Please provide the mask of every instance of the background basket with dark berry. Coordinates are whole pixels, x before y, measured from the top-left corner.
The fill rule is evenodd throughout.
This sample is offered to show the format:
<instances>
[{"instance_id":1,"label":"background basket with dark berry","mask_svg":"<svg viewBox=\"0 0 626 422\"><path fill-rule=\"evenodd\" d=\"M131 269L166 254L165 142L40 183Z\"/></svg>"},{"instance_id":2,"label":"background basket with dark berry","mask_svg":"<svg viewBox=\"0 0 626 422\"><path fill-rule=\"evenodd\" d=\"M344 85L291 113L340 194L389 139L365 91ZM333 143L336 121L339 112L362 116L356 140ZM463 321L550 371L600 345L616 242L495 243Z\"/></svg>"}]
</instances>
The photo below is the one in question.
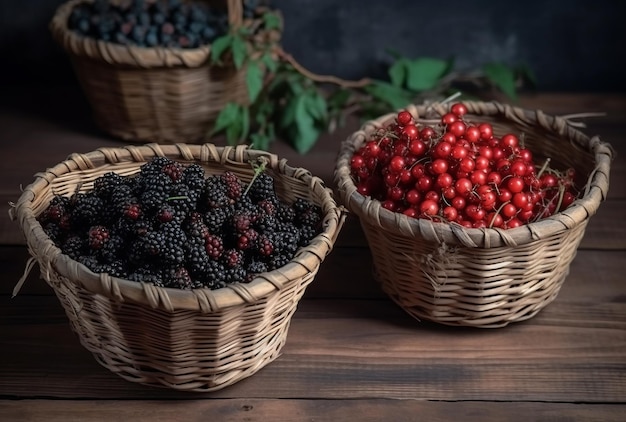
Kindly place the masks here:
<instances>
[{"instance_id":1,"label":"background basket with dark berry","mask_svg":"<svg viewBox=\"0 0 626 422\"><path fill-rule=\"evenodd\" d=\"M274 154L241 146L221 147L210 144L147 145L118 148L103 148L84 154L77 154L36 176L10 211L23 230L32 256L27 268L37 261L43 278L53 288L83 346L91 352L99 363L128 381L188 391L211 391L221 389L253 374L278 357L286 340L291 318L306 288L313 280L326 256L331 252L345 215L322 180L303 168L293 168Z\"/></svg>"},{"instance_id":2,"label":"background basket with dark berry","mask_svg":"<svg viewBox=\"0 0 626 422\"><path fill-rule=\"evenodd\" d=\"M258 17L246 0L149 1L139 0L70 0L59 7L50 23L52 36L68 55L84 93L92 109L96 124L106 132L128 141L169 143L176 142L198 143L204 140L220 110L229 102L245 104L248 99L244 69L237 69L230 59L219 63L211 62L212 42L232 29L246 25L258 27ZM270 36L280 37L275 29Z\"/></svg>"},{"instance_id":3,"label":"background basket with dark berry","mask_svg":"<svg viewBox=\"0 0 626 422\"><path fill-rule=\"evenodd\" d=\"M483 197L476 197L477 205L469 205L463 211L476 221L447 222L454 216L437 211L445 207L438 200L424 199L417 211L409 208L401 212L393 210L393 205L369 195L367 186L357 186L353 171L355 154L380 130L388 128L400 119L400 113L391 113L369 122L342 143L335 171L338 200L357 216L366 235L373 259L373 274L386 293L409 314L417 319L449 325L481 327L501 327L513 322L531 318L555 299L566 277L590 218L595 214L608 192L612 148L595 137L589 137L564 118L493 102L462 102L465 121L475 124L488 123L495 137L504 139L507 134L518 135L537 163L550 163L550 167L561 170L572 169L574 183L579 189L579 196L563 209L555 205L560 195L555 195L543 211L551 210L540 218L521 222L513 213L504 224L499 216L507 213L513 202L494 209L489 219L479 218ZM417 125L412 125L413 131L445 120L451 109L444 104L410 106L408 110L416 119ZM402 150L391 151L390 165L405 166ZM416 200L421 194L399 190L398 196L414 195ZM446 163L433 160L431 170L437 173L435 166ZM510 167L503 177L513 180ZM446 126L454 128L453 118Z\"/></svg>"}]
</instances>

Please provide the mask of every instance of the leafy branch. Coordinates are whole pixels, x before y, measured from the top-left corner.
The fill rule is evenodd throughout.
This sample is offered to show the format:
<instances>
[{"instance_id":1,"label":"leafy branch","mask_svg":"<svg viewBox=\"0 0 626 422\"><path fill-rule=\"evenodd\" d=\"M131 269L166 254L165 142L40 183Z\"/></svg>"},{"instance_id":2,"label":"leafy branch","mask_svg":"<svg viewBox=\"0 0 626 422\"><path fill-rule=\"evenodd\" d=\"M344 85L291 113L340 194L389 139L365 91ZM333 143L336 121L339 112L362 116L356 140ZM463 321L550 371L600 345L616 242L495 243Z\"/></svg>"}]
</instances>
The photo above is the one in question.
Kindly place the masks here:
<instances>
[{"instance_id":1,"label":"leafy branch","mask_svg":"<svg viewBox=\"0 0 626 422\"><path fill-rule=\"evenodd\" d=\"M468 97L473 92L482 93L489 90L501 93L513 100L517 100L517 89L524 83L534 84L534 78L527 66L513 67L497 62L485 63L481 68L465 72L455 70L454 61L429 57L409 58L390 52L392 61L388 68L388 80L364 78L356 81L347 80L331 75L321 75L311 72L296 61L293 56L283 50L279 43L283 22L278 11L259 7L256 18L214 41L211 54L211 62L217 64L231 60L236 68L244 71L248 97L247 103L228 103L220 112L209 135L224 134L229 144L248 143L254 148L268 150L272 141L278 138L286 140L301 154L306 154L314 145L323 132L332 131L343 124L349 115L357 115L362 119L370 119L411 104L440 99L460 90Z\"/></svg>"}]
</instances>

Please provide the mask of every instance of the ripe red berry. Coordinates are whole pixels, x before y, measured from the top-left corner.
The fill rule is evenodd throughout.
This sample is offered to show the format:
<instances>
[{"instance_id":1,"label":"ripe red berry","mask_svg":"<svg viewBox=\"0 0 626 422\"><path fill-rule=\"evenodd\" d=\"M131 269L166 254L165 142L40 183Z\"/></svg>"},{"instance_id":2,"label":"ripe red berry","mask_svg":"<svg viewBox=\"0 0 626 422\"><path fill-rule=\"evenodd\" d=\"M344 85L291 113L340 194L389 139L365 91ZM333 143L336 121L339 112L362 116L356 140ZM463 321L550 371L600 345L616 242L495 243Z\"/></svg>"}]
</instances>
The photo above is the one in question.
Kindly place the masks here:
<instances>
[{"instance_id":1,"label":"ripe red berry","mask_svg":"<svg viewBox=\"0 0 626 422\"><path fill-rule=\"evenodd\" d=\"M456 103L451 106L450 111L457 116L460 117L464 116L468 111L467 107L462 103Z\"/></svg>"},{"instance_id":2,"label":"ripe red berry","mask_svg":"<svg viewBox=\"0 0 626 422\"><path fill-rule=\"evenodd\" d=\"M397 121L399 125L404 126L409 125L407 124L412 123L413 119L411 113L405 110L403 110L398 113L397 117Z\"/></svg>"}]
</instances>

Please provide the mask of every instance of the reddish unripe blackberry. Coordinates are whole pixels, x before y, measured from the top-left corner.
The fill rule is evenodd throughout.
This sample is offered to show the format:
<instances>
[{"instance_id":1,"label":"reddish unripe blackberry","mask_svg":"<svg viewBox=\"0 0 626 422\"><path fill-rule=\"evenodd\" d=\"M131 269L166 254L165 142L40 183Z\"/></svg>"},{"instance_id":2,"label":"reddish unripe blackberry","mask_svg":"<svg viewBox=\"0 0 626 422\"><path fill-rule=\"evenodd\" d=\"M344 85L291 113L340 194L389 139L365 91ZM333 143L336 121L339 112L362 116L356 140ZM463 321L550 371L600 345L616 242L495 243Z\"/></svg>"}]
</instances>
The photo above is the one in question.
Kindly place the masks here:
<instances>
[{"instance_id":1,"label":"reddish unripe blackberry","mask_svg":"<svg viewBox=\"0 0 626 422\"><path fill-rule=\"evenodd\" d=\"M184 173L184 169L183 165L177 162L171 162L162 167L162 171L174 182L180 181Z\"/></svg>"},{"instance_id":2,"label":"reddish unripe blackberry","mask_svg":"<svg viewBox=\"0 0 626 422\"><path fill-rule=\"evenodd\" d=\"M227 196L233 200L237 201L240 197L243 191L243 187L241 182L237 176L231 171L225 171L220 177L226 187Z\"/></svg>"},{"instance_id":3,"label":"reddish unripe blackberry","mask_svg":"<svg viewBox=\"0 0 626 422\"><path fill-rule=\"evenodd\" d=\"M236 247L240 250L246 250L252 247L256 242L258 238L258 232L250 227L248 230L247 230L237 238Z\"/></svg>"},{"instance_id":4,"label":"reddish unripe blackberry","mask_svg":"<svg viewBox=\"0 0 626 422\"><path fill-rule=\"evenodd\" d=\"M270 238L266 235L260 235L257 242L257 250L259 254L264 257L268 257L272 255L274 251L274 246Z\"/></svg>"},{"instance_id":5,"label":"reddish unripe blackberry","mask_svg":"<svg viewBox=\"0 0 626 422\"><path fill-rule=\"evenodd\" d=\"M229 249L224 251L221 258L226 268L233 268L241 266L243 263L243 252L235 249Z\"/></svg>"},{"instance_id":6,"label":"reddish unripe blackberry","mask_svg":"<svg viewBox=\"0 0 626 422\"><path fill-rule=\"evenodd\" d=\"M205 240L205 247L207 255L216 261L222 254L224 250L224 246L222 238L220 236L213 234L209 234Z\"/></svg>"},{"instance_id":7,"label":"reddish unripe blackberry","mask_svg":"<svg viewBox=\"0 0 626 422\"><path fill-rule=\"evenodd\" d=\"M88 234L88 244L91 249L96 250L101 249L108 240L109 238L109 230L103 226L97 225L90 228Z\"/></svg>"},{"instance_id":8,"label":"reddish unripe blackberry","mask_svg":"<svg viewBox=\"0 0 626 422\"><path fill-rule=\"evenodd\" d=\"M124 217L125 217L131 220L138 220L142 213L141 210L141 206L137 203L129 203L125 205L123 212Z\"/></svg>"}]
</instances>

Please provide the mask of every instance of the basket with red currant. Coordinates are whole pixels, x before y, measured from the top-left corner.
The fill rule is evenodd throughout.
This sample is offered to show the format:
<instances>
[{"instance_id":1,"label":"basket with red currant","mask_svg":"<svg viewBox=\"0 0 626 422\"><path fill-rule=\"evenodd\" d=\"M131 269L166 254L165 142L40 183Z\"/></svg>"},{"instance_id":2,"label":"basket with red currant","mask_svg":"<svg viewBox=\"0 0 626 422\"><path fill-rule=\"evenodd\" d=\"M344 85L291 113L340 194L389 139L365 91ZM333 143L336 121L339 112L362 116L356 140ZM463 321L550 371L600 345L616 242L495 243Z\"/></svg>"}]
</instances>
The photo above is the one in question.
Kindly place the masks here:
<instances>
[{"instance_id":1,"label":"basket with red currant","mask_svg":"<svg viewBox=\"0 0 626 422\"><path fill-rule=\"evenodd\" d=\"M612 149L596 137L589 137L564 118L493 102L457 102L450 104L412 105L369 122L342 143L335 170L335 183L338 196L348 209L358 217L371 249L374 276L391 297L415 318L452 325L496 327L531 317L554 299L569 270L587 223L607 195Z\"/></svg>"}]
</instances>

